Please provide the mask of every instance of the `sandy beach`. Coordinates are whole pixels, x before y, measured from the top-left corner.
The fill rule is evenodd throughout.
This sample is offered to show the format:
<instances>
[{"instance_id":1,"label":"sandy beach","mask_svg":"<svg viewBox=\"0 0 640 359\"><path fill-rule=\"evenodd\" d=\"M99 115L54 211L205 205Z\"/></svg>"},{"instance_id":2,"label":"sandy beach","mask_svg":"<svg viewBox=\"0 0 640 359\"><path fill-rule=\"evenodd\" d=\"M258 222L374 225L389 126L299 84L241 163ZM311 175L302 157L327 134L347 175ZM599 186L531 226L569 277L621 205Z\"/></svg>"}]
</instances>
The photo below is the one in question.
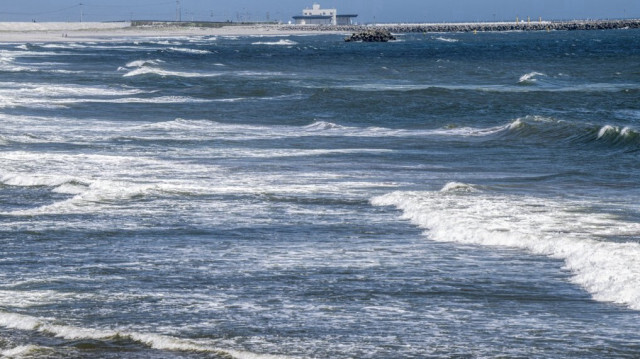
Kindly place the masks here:
<instances>
[{"instance_id":1,"label":"sandy beach","mask_svg":"<svg viewBox=\"0 0 640 359\"><path fill-rule=\"evenodd\" d=\"M200 27L161 25L143 26L131 26L131 22L89 23L58 23L0 22L0 42L78 42L101 41L116 41L125 38L148 38L190 36L269 36L307 34L314 30L304 29L295 29L285 25L236 25L217 27Z\"/></svg>"}]
</instances>

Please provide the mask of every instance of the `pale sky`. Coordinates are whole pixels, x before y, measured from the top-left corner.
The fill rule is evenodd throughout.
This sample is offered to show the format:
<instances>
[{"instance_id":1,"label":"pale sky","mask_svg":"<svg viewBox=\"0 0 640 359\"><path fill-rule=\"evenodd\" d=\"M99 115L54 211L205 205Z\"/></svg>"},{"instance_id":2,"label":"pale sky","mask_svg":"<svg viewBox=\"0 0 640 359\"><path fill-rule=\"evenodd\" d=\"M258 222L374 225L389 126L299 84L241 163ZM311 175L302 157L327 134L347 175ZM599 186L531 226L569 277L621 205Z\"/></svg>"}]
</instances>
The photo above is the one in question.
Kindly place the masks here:
<instances>
[{"instance_id":1,"label":"pale sky","mask_svg":"<svg viewBox=\"0 0 640 359\"><path fill-rule=\"evenodd\" d=\"M422 22L491 21L496 20L515 21L516 17L523 19L575 19L640 18L640 0L316 0L324 8L337 8L339 14L358 14L357 22L361 23L382 22ZM81 16L84 21L105 21L139 19L168 20L176 20L177 0L0 0L0 21L80 21ZM290 21L292 16L301 14L302 9L312 6L313 0L179 0L181 20L232 21L251 21L278 20L285 22Z\"/></svg>"}]
</instances>

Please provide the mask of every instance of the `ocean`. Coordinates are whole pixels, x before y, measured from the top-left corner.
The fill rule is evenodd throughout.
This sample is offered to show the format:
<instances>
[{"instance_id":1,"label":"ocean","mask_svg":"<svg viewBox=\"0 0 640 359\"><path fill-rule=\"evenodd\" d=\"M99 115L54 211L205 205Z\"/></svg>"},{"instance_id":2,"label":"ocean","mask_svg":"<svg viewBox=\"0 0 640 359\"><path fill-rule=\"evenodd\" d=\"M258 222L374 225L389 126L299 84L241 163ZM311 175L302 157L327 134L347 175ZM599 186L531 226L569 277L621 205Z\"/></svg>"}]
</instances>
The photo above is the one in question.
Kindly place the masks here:
<instances>
[{"instance_id":1,"label":"ocean","mask_svg":"<svg viewBox=\"0 0 640 359\"><path fill-rule=\"evenodd\" d=\"M344 35L268 36L201 36L67 43L0 43L0 357L27 358L640 358L640 30L406 34L389 43L344 43Z\"/></svg>"}]
</instances>

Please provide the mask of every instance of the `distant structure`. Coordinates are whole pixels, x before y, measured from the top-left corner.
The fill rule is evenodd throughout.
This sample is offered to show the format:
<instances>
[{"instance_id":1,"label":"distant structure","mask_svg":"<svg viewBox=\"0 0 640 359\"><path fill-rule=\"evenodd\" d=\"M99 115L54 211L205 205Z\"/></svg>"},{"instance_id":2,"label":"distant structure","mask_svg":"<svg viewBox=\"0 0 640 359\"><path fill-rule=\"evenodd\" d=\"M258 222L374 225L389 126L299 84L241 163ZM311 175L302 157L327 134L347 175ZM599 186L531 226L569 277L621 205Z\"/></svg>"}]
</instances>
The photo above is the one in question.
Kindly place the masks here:
<instances>
[{"instance_id":1,"label":"distant structure","mask_svg":"<svg viewBox=\"0 0 640 359\"><path fill-rule=\"evenodd\" d=\"M304 9L301 16L292 16L296 24L303 25L353 25L353 19L358 16L354 14L337 15L337 9L322 9L318 3L314 3L311 9Z\"/></svg>"}]
</instances>

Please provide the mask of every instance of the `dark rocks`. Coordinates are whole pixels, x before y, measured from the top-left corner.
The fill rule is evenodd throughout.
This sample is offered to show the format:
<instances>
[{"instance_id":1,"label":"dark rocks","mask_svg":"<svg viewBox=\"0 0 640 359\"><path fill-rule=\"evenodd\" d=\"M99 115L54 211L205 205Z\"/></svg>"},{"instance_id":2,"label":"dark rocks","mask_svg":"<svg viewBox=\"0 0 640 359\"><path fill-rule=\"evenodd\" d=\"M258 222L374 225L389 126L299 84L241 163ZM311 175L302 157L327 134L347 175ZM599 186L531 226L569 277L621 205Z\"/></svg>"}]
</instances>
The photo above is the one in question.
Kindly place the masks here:
<instances>
[{"instance_id":1,"label":"dark rocks","mask_svg":"<svg viewBox=\"0 0 640 359\"><path fill-rule=\"evenodd\" d=\"M345 39L346 42L360 41L363 42L387 42L391 40L396 40L389 30L382 28L372 29L355 33Z\"/></svg>"},{"instance_id":2,"label":"dark rocks","mask_svg":"<svg viewBox=\"0 0 640 359\"><path fill-rule=\"evenodd\" d=\"M334 26L320 25L316 26L300 25L287 25L280 27L284 30L297 30L343 32L353 32L354 34L344 40L347 41L384 41L384 37L369 36L380 31L399 33L455 32L513 31L554 31L589 30L630 29L640 28L640 19L630 19L628 20L594 20L556 21L507 22L479 23L421 24L385 25L342 25ZM393 40L388 37L386 41Z\"/></svg>"}]
</instances>

